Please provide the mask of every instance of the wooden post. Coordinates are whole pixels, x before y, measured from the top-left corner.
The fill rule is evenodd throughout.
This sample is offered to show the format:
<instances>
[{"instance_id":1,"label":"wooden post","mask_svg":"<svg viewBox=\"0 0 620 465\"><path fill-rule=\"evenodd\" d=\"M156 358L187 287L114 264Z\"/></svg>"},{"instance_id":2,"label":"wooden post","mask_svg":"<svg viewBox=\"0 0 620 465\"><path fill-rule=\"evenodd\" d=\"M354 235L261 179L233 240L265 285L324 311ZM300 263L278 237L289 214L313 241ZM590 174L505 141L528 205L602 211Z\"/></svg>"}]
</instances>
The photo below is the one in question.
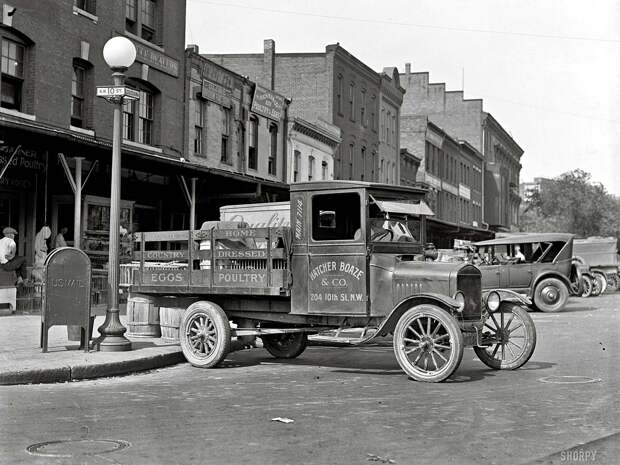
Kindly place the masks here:
<instances>
[{"instance_id":1,"label":"wooden post","mask_svg":"<svg viewBox=\"0 0 620 465\"><path fill-rule=\"evenodd\" d=\"M190 208L190 215L189 228L191 231L195 230L196 201L196 184L197 178L193 177L191 179L191 185Z\"/></svg>"},{"instance_id":2,"label":"wooden post","mask_svg":"<svg viewBox=\"0 0 620 465\"><path fill-rule=\"evenodd\" d=\"M82 165L83 157L75 157L75 179L74 202L74 247L81 249L81 207L82 183ZM62 225L60 225L61 229Z\"/></svg>"}]
</instances>

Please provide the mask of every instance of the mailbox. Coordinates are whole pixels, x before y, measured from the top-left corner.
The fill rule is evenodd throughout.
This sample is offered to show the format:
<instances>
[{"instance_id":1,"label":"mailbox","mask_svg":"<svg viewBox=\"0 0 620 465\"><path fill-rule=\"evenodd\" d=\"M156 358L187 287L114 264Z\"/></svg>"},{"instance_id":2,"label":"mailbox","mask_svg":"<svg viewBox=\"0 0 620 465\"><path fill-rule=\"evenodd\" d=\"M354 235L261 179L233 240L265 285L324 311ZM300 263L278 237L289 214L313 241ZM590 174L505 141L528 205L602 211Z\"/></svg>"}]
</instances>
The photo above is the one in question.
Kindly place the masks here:
<instances>
[{"instance_id":1,"label":"mailbox","mask_svg":"<svg viewBox=\"0 0 620 465\"><path fill-rule=\"evenodd\" d=\"M45 276L43 290L43 297L41 331L41 345L43 352L47 352L49 328L55 325L75 325L81 328L81 346L86 352L90 349L88 342L90 331L91 264L89 258L82 250L71 247L57 248L49 254L45 263Z\"/></svg>"}]
</instances>

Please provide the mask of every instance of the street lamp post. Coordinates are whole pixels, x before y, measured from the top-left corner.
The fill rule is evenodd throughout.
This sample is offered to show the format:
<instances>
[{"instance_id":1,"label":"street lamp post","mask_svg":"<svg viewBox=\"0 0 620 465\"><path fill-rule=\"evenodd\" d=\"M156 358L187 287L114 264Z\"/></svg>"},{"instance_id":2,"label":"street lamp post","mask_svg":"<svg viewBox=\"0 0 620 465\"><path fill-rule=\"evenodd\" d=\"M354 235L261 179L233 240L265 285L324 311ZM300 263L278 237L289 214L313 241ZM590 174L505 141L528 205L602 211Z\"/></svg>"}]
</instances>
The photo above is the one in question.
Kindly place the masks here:
<instances>
[{"instance_id":1,"label":"street lamp post","mask_svg":"<svg viewBox=\"0 0 620 465\"><path fill-rule=\"evenodd\" d=\"M119 320L119 261L120 239L120 207L121 175L121 122L123 101L127 99L136 99L135 91L124 87L125 71L135 62L136 52L135 46L128 38L117 36L107 41L103 50L104 59L113 72L113 86L97 87L97 95L102 97L114 104L111 181L108 280L108 303L105 322L99 327L100 337L95 343L100 351L124 351L131 350L131 342L124 335L126 329Z\"/></svg>"}]
</instances>

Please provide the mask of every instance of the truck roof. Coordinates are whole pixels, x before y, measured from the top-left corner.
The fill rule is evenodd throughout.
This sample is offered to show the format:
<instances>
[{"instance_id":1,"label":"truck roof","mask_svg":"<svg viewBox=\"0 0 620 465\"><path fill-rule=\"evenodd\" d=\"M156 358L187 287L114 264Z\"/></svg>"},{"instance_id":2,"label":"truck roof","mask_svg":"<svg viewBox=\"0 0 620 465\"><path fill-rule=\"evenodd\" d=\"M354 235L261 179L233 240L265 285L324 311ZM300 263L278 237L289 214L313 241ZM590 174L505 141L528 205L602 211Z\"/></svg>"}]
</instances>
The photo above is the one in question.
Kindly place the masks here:
<instances>
[{"instance_id":1,"label":"truck roof","mask_svg":"<svg viewBox=\"0 0 620 465\"><path fill-rule=\"evenodd\" d=\"M290 185L290 192L311 191L329 190L340 189L349 189L362 188L374 190L387 191L394 193L413 194L423 195L427 193L427 189L420 187L415 187L395 185L383 183L345 180L335 180L331 181L317 181L294 183Z\"/></svg>"}]
</instances>

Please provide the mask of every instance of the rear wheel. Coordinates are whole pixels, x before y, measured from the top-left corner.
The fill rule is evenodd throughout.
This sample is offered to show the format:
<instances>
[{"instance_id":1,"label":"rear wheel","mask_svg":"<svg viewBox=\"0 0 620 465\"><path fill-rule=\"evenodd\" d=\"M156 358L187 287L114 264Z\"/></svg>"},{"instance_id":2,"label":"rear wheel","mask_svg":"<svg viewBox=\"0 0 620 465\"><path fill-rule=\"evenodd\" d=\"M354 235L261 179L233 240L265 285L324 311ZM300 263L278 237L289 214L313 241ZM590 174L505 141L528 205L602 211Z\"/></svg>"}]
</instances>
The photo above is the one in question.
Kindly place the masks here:
<instances>
[{"instance_id":1,"label":"rear wheel","mask_svg":"<svg viewBox=\"0 0 620 465\"><path fill-rule=\"evenodd\" d=\"M619 275L615 274L611 274L607 276L608 280L608 291L613 292L618 291L620 286L620 280Z\"/></svg>"},{"instance_id":2,"label":"rear wheel","mask_svg":"<svg viewBox=\"0 0 620 465\"><path fill-rule=\"evenodd\" d=\"M264 348L273 356L276 358L283 358L287 359L296 358L304 352L307 346L307 333L286 333L284 334L278 334L261 336Z\"/></svg>"},{"instance_id":3,"label":"rear wheel","mask_svg":"<svg viewBox=\"0 0 620 465\"><path fill-rule=\"evenodd\" d=\"M194 366L202 368L208 368L218 365L226 356L230 350L231 338L231 328L227 317L222 308L212 302L200 301L190 305L182 317L179 334L181 348L186 359Z\"/></svg>"},{"instance_id":4,"label":"rear wheel","mask_svg":"<svg viewBox=\"0 0 620 465\"><path fill-rule=\"evenodd\" d=\"M545 278L538 283L535 289L534 296L534 303L538 309L544 312L556 312L563 309L568 299L569 292L567 286L560 280L556 278Z\"/></svg>"},{"instance_id":5,"label":"rear wheel","mask_svg":"<svg viewBox=\"0 0 620 465\"><path fill-rule=\"evenodd\" d=\"M582 276L581 280L582 290L582 297L589 297L592 295L593 285L592 280L587 276Z\"/></svg>"},{"instance_id":6,"label":"rear wheel","mask_svg":"<svg viewBox=\"0 0 620 465\"><path fill-rule=\"evenodd\" d=\"M601 281L597 279L594 276L591 278L592 286L591 296L597 296L601 294L602 286L602 285Z\"/></svg>"},{"instance_id":7,"label":"rear wheel","mask_svg":"<svg viewBox=\"0 0 620 465\"><path fill-rule=\"evenodd\" d=\"M463 338L459 327L455 319L448 312L434 305L422 304L407 310L398 321L394 332L393 345L396 358L402 369L412 378L417 381L432 382L441 382L453 374L460 364L463 354Z\"/></svg>"},{"instance_id":8,"label":"rear wheel","mask_svg":"<svg viewBox=\"0 0 620 465\"><path fill-rule=\"evenodd\" d=\"M474 351L481 361L491 368L499 370L514 370L524 365L530 358L534 351L536 343L536 332L534 324L527 311L520 306L510 302L503 302L495 312L491 312L484 326L483 333L483 340L489 341L490 345L483 347L474 347Z\"/></svg>"},{"instance_id":9,"label":"rear wheel","mask_svg":"<svg viewBox=\"0 0 620 465\"><path fill-rule=\"evenodd\" d=\"M594 279L595 279L599 282L600 288L600 294L604 293L606 291L608 284L607 278L604 272L594 272Z\"/></svg>"}]
</instances>

